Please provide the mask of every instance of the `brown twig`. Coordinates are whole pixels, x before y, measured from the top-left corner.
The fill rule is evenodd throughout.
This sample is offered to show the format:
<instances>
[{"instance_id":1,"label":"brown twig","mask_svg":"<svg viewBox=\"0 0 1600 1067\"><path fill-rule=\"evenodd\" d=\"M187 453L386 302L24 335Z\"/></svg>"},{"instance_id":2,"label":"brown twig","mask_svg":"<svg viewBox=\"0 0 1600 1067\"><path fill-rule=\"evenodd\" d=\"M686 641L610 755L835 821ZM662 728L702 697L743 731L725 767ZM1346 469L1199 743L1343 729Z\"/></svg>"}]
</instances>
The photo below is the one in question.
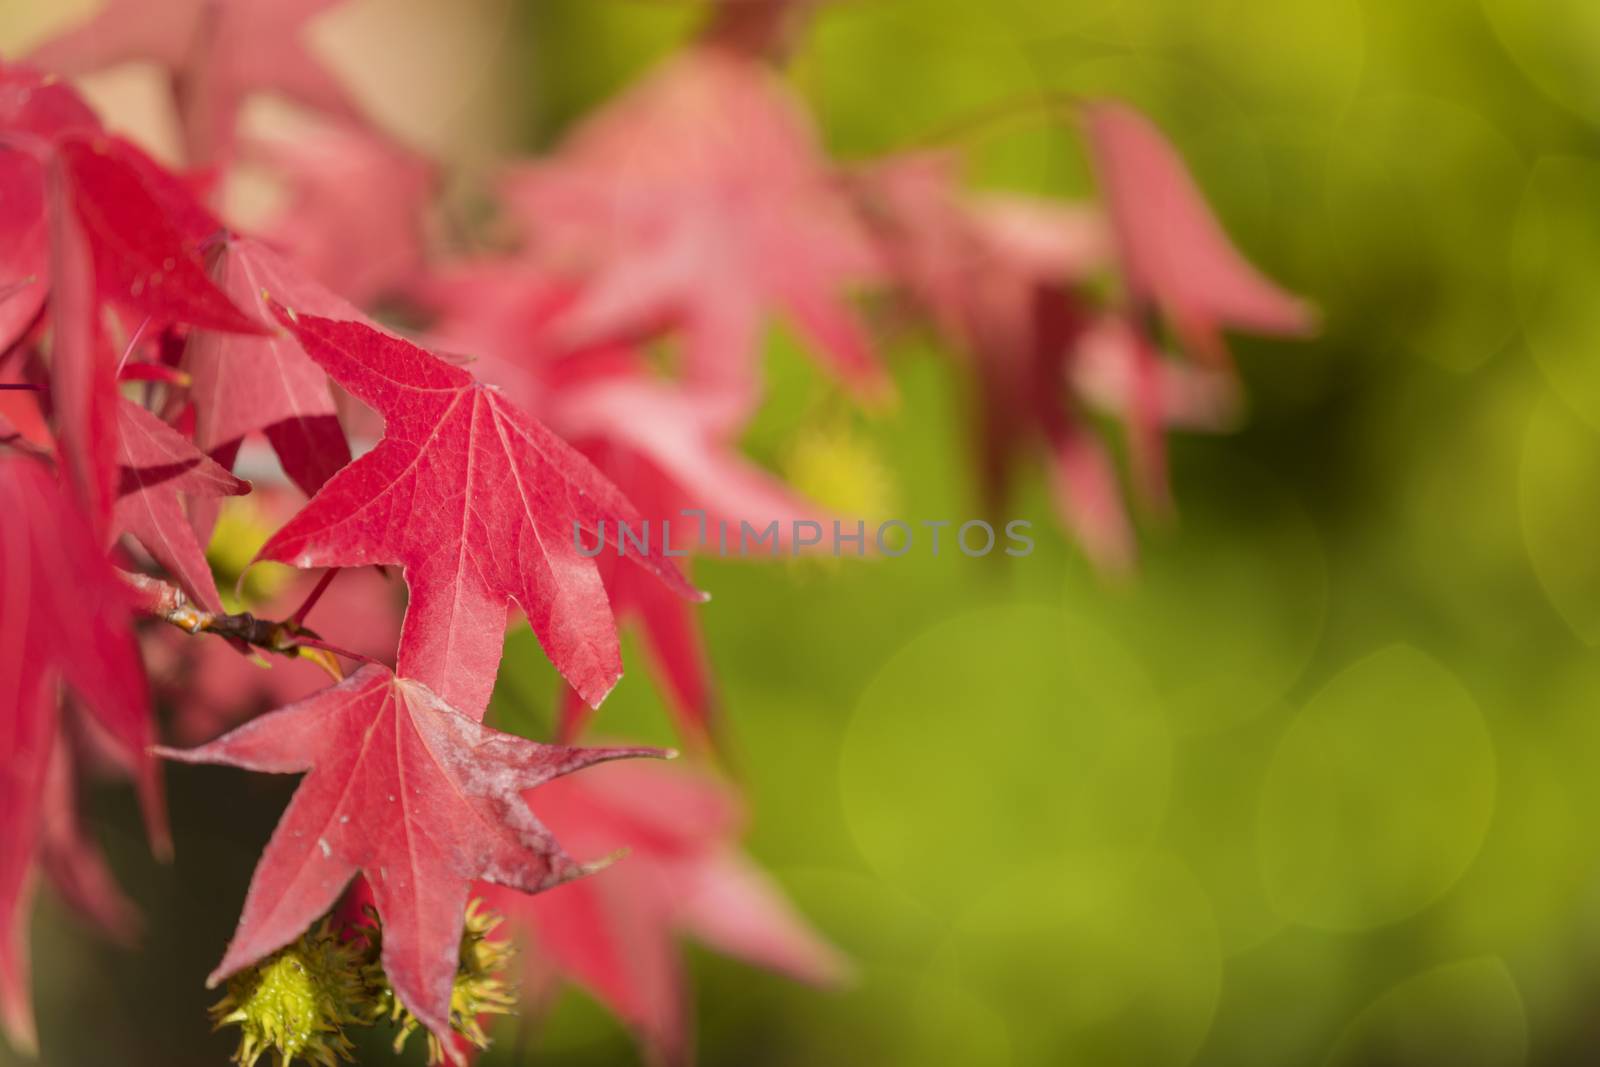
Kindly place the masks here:
<instances>
[{"instance_id":1,"label":"brown twig","mask_svg":"<svg viewBox=\"0 0 1600 1067\"><path fill-rule=\"evenodd\" d=\"M189 634L212 633L238 644L289 657L303 656L314 660L339 678L337 667L329 654L342 656L360 662L374 662L369 657L328 644L317 634L294 619L279 621L258 618L247 612L238 613L212 612L193 604L180 588L147 575L122 570L121 576L135 594L136 607L144 614L170 624Z\"/></svg>"}]
</instances>

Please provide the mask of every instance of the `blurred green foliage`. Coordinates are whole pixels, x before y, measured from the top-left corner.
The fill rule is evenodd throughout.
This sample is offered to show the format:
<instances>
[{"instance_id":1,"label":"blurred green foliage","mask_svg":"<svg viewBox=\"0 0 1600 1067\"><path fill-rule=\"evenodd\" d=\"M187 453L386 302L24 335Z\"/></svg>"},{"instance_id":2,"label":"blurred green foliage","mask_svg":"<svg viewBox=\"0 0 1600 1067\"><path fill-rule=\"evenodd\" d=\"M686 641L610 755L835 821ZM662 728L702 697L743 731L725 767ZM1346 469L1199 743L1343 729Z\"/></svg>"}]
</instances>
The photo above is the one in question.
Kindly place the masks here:
<instances>
[{"instance_id":1,"label":"blurred green foliage","mask_svg":"<svg viewBox=\"0 0 1600 1067\"><path fill-rule=\"evenodd\" d=\"M1600 800L1600 193L1600 10L1588 0L856 0L828 6L792 71L835 152L856 158L950 137L970 150L975 183L1076 196L1090 191L1073 135L1028 102L1058 92L1119 94L1149 111L1179 144L1242 249L1324 313L1315 342L1237 344L1253 410L1238 435L1175 442L1176 523L1146 523L1140 573L1125 584L1100 580L1058 535L1038 485L1013 510L1037 524L1034 556L986 564L947 554L837 567L709 563L698 570L735 766L755 811L751 849L860 968L854 989L821 994L694 950L702 1061L711 1065L1056 1065L1571 1064L1600 1057L1591 1019L1600 988L1600 839L1590 814ZM62 1063L219 1063L227 1043L204 1044L201 979L227 937L253 859L290 785L201 768L172 770L181 853L171 869L144 859L132 816L120 812L108 847L149 912L149 951L131 956L99 945L45 905L39 920L40 1021ZM688 4L634 0L536 0L517 23L536 148L670 49L694 24ZM943 354L909 343L890 353L905 396L895 413L850 423L882 460L900 516L962 518L975 510L964 436L969 383ZM485 1063L634 1063L627 1035L576 992L526 1045L509 1028ZM776 466L816 420L842 417L789 338L774 332L769 372L775 395L749 443ZM496 704L502 723L537 732L547 721L554 680L529 635L513 635ZM630 646L630 672L597 719L605 733L669 741L660 701Z\"/></svg>"},{"instance_id":2,"label":"blurred green foliage","mask_svg":"<svg viewBox=\"0 0 1600 1067\"><path fill-rule=\"evenodd\" d=\"M1600 96L1591 5L1579 0L1325 0L1311 5L1248 0L860 0L829 5L792 67L833 152L858 159L938 140L968 150L974 184L1082 197L1092 191L1073 132L1035 102L1064 94L1116 93L1152 113L1180 146L1238 243L1271 274L1319 303L1324 329L1309 345L1238 342L1253 411L1238 435L1176 442L1177 522L1146 524L1141 572L1129 583L1102 582L1052 533L1033 557L994 566L923 556L830 570L707 565L701 579L717 596L706 612L741 771L755 798L754 850L861 965L860 987L839 997L791 988L706 956L698 966L705 1061L732 1064L1515 1064L1581 1062L1596 1054L1586 1003L1598 993L1597 836L1585 830L1600 770L1600 670L1600 300ZM679 5L563 0L530 15L529 93L549 103L532 141L542 144L684 34ZM892 352L906 395L897 413L864 424L894 478L897 507L909 518L959 517L974 509L963 439L968 383L940 352ZM816 413L819 387L783 337L773 340L774 407L751 440L771 456ZM608 1062L591 1014L574 1008L554 1022L545 1047L562 1062ZM600 719L621 733L660 722L648 681L635 672ZM1049 528L1048 504L1036 485L1015 511Z\"/></svg>"}]
</instances>

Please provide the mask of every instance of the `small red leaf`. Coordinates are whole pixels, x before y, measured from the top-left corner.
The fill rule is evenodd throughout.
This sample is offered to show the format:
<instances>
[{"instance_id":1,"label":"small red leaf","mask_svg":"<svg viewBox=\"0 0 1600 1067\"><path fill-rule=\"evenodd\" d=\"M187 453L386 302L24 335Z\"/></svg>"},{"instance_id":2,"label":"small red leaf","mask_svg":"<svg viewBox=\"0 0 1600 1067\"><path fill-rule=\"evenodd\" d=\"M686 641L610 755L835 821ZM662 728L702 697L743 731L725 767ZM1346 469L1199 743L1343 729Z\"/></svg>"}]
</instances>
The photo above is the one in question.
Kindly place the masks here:
<instances>
[{"instance_id":1,"label":"small red leaf","mask_svg":"<svg viewBox=\"0 0 1600 1067\"><path fill-rule=\"evenodd\" d=\"M350 461L350 453L324 371L308 357L294 337L277 330L266 336L198 331L185 354L196 408L196 441L201 450L211 454L254 433L265 432L287 474L308 496L316 492L335 472ZM265 294L304 312L340 319L362 319L360 312L306 276L300 268L261 243L233 236L226 241L215 269L222 288L237 305L270 322Z\"/></svg>"},{"instance_id":2,"label":"small red leaf","mask_svg":"<svg viewBox=\"0 0 1600 1067\"><path fill-rule=\"evenodd\" d=\"M204 552L178 494L209 498L249 493L250 484L234 477L170 426L140 406L124 399L119 406L121 484L112 517L112 535L131 534L183 587L192 599L208 610L220 611L222 607Z\"/></svg>"},{"instance_id":3,"label":"small red leaf","mask_svg":"<svg viewBox=\"0 0 1600 1067\"><path fill-rule=\"evenodd\" d=\"M163 323L173 322L242 333L263 333L265 327L243 313L210 281L197 254L193 229L204 209L180 199L176 183L169 182L155 188L145 179L145 168L124 142L108 137L68 138L58 143L57 154L92 253L100 294L106 299L134 309Z\"/></svg>"},{"instance_id":4,"label":"small red leaf","mask_svg":"<svg viewBox=\"0 0 1600 1067\"><path fill-rule=\"evenodd\" d=\"M1198 355L1220 361L1224 358L1220 329L1229 326L1266 334L1299 335L1310 331L1314 321L1310 306L1269 281L1236 251L1200 192L1179 154L1148 119L1127 105L1102 100L1085 107L1088 138L1119 245L1127 282L1135 298L1152 303L1170 318L1172 327Z\"/></svg>"}]
</instances>

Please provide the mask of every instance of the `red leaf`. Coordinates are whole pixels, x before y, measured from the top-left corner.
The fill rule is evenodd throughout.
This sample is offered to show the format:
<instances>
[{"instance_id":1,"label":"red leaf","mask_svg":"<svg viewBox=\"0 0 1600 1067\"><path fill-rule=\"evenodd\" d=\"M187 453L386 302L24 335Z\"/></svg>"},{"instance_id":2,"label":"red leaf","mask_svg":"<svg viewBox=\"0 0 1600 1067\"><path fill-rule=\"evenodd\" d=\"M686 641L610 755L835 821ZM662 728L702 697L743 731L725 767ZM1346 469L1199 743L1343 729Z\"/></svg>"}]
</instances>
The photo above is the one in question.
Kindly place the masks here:
<instances>
[{"instance_id":1,"label":"red leaf","mask_svg":"<svg viewBox=\"0 0 1600 1067\"><path fill-rule=\"evenodd\" d=\"M208 610L220 611L222 607L205 554L178 494L207 497L238 495L250 492L250 484L234 477L170 426L138 405L124 399L119 406L121 484L112 517L112 536L128 533L136 539L167 572L177 579L192 599Z\"/></svg>"},{"instance_id":2,"label":"red leaf","mask_svg":"<svg viewBox=\"0 0 1600 1067\"><path fill-rule=\"evenodd\" d=\"M288 250L311 276L348 299L364 306L410 285L422 268L426 251L423 228L427 207L438 185L434 166L426 159L362 129L339 127L262 146L259 154L287 181L287 204L263 232L275 244ZM274 296L297 308L302 306L274 289Z\"/></svg>"},{"instance_id":3,"label":"red leaf","mask_svg":"<svg viewBox=\"0 0 1600 1067\"><path fill-rule=\"evenodd\" d=\"M114 498L117 443L117 387L110 355L103 346L90 245L76 215L66 206L68 176L59 164L50 171L50 306L53 334L51 361L51 396L58 439L64 463L97 530L107 530Z\"/></svg>"},{"instance_id":4,"label":"red leaf","mask_svg":"<svg viewBox=\"0 0 1600 1067\"><path fill-rule=\"evenodd\" d=\"M26 457L0 456L0 555L0 1022L18 1045L31 1046L33 1035L29 1003L25 916L34 867L43 846L58 847L61 839L47 792L53 748L59 743L57 682L65 682L113 743L118 757L134 769L151 835L158 850L166 849L165 822L157 773L147 751L153 739L144 679L130 623L130 598L101 553L98 538L59 490L44 464Z\"/></svg>"},{"instance_id":5,"label":"red leaf","mask_svg":"<svg viewBox=\"0 0 1600 1067\"><path fill-rule=\"evenodd\" d=\"M100 136L91 140L73 137L62 140L56 150L70 188L72 201L92 250L99 291L104 298L129 307L164 324L172 322L242 333L264 333L264 327L241 312L208 278L197 251L197 229L206 217L203 209L181 193L181 186L125 142Z\"/></svg>"},{"instance_id":6,"label":"red leaf","mask_svg":"<svg viewBox=\"0 0 1600 1067\"><path fill-rule=\"evenodd\" d=\"M686 329L686 370L690 378L755 395L762 321L771 311L788 315L840 380L867 396L880 397L890 387L844 291L876 277L880 265L833 180L807 117L765 64L720 48L694 48L659 70L579 128L551 161L523 167L506 184L509 202L528 227L533 253L555 268L583 265L588 283L578 304L560 322L566 340L576 343L636 333L642 325L671 318Z\"/></svg>"},{"instance_id":7,"label":"red leaf","mask_svg":"<svg viewBox=\"0 0 1600 1067\"><path fill-rule=\"evenodd\" d=\"M194 336L185 355L196 409L195 441L201 450L213 454L251 434L264 432L276 451L287 475L308 495L315 493L334 473L350 461L350 453L324 371L307 356L295 338L277 330L264 337L199 330ZM361 319L358 311L307 277L301 269L259 242L233 236L226 241L216 271L221 286L238 305L270 322L264 292L298 310L339 319Z\"/></svg>"},{"instance_id":8,"label":"red leaf","mask_svg":"<svg viewBox=\"0 0 1600 1067\"><path fill-rule=\"evenodd\" d=\"M624 375L566 386L549 398L552 423L610 478L649 522L652 551L665 552L664 536L670 527L674 552L694 551L701 532L698 521L682 514L687 508L703 511L708 544L717 541L716 531L725 527L737 539L741 522L749 522L759 533L776 520L779 532L765 551L786 551L795 520L827 521L829 517L770 474L740 456L729 440L738 425L738 400L684 389L667 383ZM712 722L714 698L707 658L696 614L681 598L615 556L620 532L612 529L610 546L597 559L618 620L635 619L642 629L650 658L684 737L704 740ZM587 717L581 704L562 702L562 737L575 738Z\"/></svg>"},{"instance_id":9,"label":"red leaf","mask_svg":"<svg viewBox=\"0 0 1600 1067\"><path fill-rule=\"evenodd\" d=\"M588 872L568 856L526 807L520 792L599 761L663 753L644 749L577 749L548 746L493 731L447 705L418 682L397 678L385 668L368 664L343 682L311 698L253 721L212 743L189 751L160 750L164 756L189 762L220 763L273 774L307 772L256 868L235 936L210 980L213 985L292 940L333 905L357 871L368 879L384 922L383 967L401 1001L432 1031L448 1040L450 1001L471 881L476 878L532 894Z\"/></svg>"},{"instance_id":10,"label":"red leaf","mask_svg":"<svg viewBox=\"0 0 1600 1067\"><path fill-rule=\"evenodd\" d=\"M0 247L0 353L4 353L27 332L40 312L48 291L43 279L48 270L48 231L44 206L44 184L41 170L32 158L21 152L0 152Z\"/></svg>"},{"instance_id":11,"label":"red leaf","mask_svg":"<svg viewBox=\"0 0 1600 1067\"><path fill-rule=\"evenodd\" d=\"M1148 119L1125 104L1103 100L1085 107L1088 137L1124 263L1127 283L1135 299L1155 304L1170 320L1175 331L1197 355L1223 361L1221 327L1235 327L1266 334L1302 335L1314 325L1311 308L1264 277L1239 254L1212 213L1177 152Z\"/></svg>"},{"instance_id":12,"label":"red leaf","mask_svg":"<svg viewBox=\"0 0 1600 1067\"><path fill-rule=\"evenodd\" d=\"M806 926L772 881L737 849L744 816L733 793L716 781L677 768L642 764L620 764L552 784L531 797L540 815L576 855L604 856L626 847L627 856L594 876L531 898L484 887L486 900L532 939L531 950L519 955L525 966L524 997L558 978L580 983L639 1033L649 1061L679 1066L691 1061L690 997L677 939L685 934L731 956L810 982L829 985L844 978L849 968L839 953Z\"/></svg>"},{"instance_id":13,"label":"red leaf","mask_svg":"<svg viewBox=\"0 0 1600 1067\"><path fill-rule=\"evenodd\" d=\"M600 522L641 522L633 507L584 458L549 430L461 368L363 324L296 315L274 305L274 310L309 355L350 392L383 415L386 435L375 449L335 475L308 505L264 546L259 557L303 567L401 564L411 593L398 654L398 671L435 688L449 703L478 718L485 711L501 655L508 600L519 604L558 671L593 705L598 705L621 675L617 637L595 562L578 553L573 526L580 525L590 546L598 540ZM637 561L684 596L698 595L670 562L656 555Z\"/></svg>"},{"instance_id":14,"label":"red leaf","mask_svg":"<svg viewBox=\"0 0 1600 1067\"><path fill-rule=\"evenodd\" d=\"M307 47L302 37L307 22L339 0L163 0L158 5L141 0L109 0L92 19L38 47L29 60L58 73L73 76L132 61L150 62L166 68L173 77L190 154L194 162L208 162L227 154L233 145L238 112L248 96L258 92L275 92L332 115L360 123L360 113L341 84Z\"/></svg>"},{"instance_id":15,"label":"red leaf","mask_svg":"<svg viewBox=\"0 0 1600 1067\"><path fill-rule=\"evenodd\" d=\"M1032 452L1046 458L1061 515L1093 562L1107 570L1124 570L1133 560L1134 544L1113 461L1075 405L1067 387L1091 316L1086 296L1077 288L1106 260L1108 241L1101 219L1089 210L1020 197L964 194L948 157L919 154L886 162L866 173L862 183L892 261L909 292L931 319L970 359L976 380L979 472L987 509L997 517L1005 511L1018 469ZM1115 399L1130 424L1144 411L1120 388ZM1119 364L1125 372L1117 387L1133 380L1133 372ZM1132 347L1113 353L1125 357Z\"/></svg>"},{"instance_id":16,"label":"red leaf","mask_svg":"<svg viewBox=\"0 0 1600 1067\"><path fill-rule=\"evenodd\" d=\"M8 66L0 61L0 128L22 131L48 141L70 132L91 133L100 130L100 124L92 111L71 87L54 77L26 67Z\"/></svg>"}]
</instances>

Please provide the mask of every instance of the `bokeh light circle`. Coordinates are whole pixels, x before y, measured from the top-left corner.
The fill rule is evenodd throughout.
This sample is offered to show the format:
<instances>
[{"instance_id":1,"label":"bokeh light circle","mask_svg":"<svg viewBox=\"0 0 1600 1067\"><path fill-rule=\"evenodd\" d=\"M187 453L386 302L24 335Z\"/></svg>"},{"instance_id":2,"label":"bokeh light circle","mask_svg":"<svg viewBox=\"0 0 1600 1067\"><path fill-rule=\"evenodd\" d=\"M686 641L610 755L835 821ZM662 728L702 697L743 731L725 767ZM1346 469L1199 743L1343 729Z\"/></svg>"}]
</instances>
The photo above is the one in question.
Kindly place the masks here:
<instances>
[{"instance_id":1,"label":"bokeh light circle","mask_svg":"<svg viewBox=\"0 0 1600 1067\"><path fill-rule=\"evenodd\" d=\"M1523 537L1529 559L1546 598L1578 638L1590 646L1600 645L1600 527L1600 435L1560 404L1546 401L1530 422L1523 450L1519 495Z\"/></svg>"},{"instance_id":2,"label":"bokeh light circle","mask_svg":"<svg viewBox=\"0 0 1600 1067\"><path fill-rule=\"evenodd\" d=\"M862 693L843 744L840 782L848 825L864 856L884 877L921 899L940 904L959 903L1018 865L1084 848L1136 852L1150 842L1165 812L1172 758L1170 734L1147 678L1123 647L1097 628L1049 607L1009 605L976 610L933 626L912 639L883 666Z\"/></svg>"},{"instance_id":3,"label":"bokeh light circle","mask_svg":"<svg viewBox=\"0 0 1600 1067\"><path fill-rule=\"evenodd\" d=\"M1270 900L1285 917L1315 927L1340 930L1368 929L1410 916L1436 900L1462 876L1482 845L1493 812L1497 771L1493 742L1472 696L1443 665L1410 646L1393 645L1354 663L1327 683L1305 706L1280 741L1263 782L1258 828L1259 857Z\"/></svg>"},{"instance_id":4,"label":"bokeh light circle","mask_svg":"<svg viewBox=\"0 0 1600 1067\"><path fill-rule=\"evenodd\" d=\"M1156 853L1129 867L1120 857L1086 853L1020 871L1014 878L992 884L987 895L959 917L948 949L964 982L999 1008L1010 1023L1019 1062L1152 1067L1181 1067L1193 1059L1208 1032L1217 1006L1222 979L1221 952L1209 901L1186 867L1168 854Z\"/></svg>"},{"instance_id":5,"label":"bokeh light circle","mask_svg":"<svg viewBox=\"0 0 1600 1067\"><path fill-rule=\"evenodd\" d=\"M1324 1067L1365 1067L1372 1064L1401 1067L1449 1064L1453 1067L1520 1067L1527 1060L1527 1020L1521 995L1507 965L1498 957L1486 956L1443 965L1402 981L1381 994L1350 1023L1327 1058Z\"/></svg>"},{"instance_id":6,"label":"bokeh light circle","mask_svg":"<svg viewBox=\"0 0 1600 1067\"><path fill-rule=\"evenodd\" d=\"M1519 316L1526 343L1555 392L1593 427L1600 431L1600 362L1594 355L1600 348L1600 303L1593 298L1600 284L1600 162L1582 158L1552 155L1541 158L1531 170L1519 207L1511 258Z\"/></svg>"}]
</instances>

